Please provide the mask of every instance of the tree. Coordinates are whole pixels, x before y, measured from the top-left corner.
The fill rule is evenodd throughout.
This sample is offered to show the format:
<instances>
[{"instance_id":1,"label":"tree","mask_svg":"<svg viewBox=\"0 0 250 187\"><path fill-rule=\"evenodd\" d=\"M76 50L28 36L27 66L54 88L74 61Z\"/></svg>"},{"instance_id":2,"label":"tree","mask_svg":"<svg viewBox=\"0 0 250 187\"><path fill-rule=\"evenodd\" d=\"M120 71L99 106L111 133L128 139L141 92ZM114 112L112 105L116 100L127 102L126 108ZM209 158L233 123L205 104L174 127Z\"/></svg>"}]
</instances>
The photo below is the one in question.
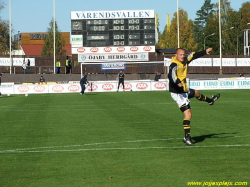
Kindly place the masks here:
<instances>
[{"instance_id":1,"label":"tree","mask_svg":"<svg viewBox=\"0 0 250 187\"><path fill-rule=\"evenodd\" d=\"M157 44L156 43L156 48L159 49L165 49L166 47L166 41L167 29L167 25L166 25L162 34L159 34L159 40Z\"/></svg>"},{"instance_id":2,"label":"tree","mask_svg":"<svg viewBox=\"0 0 250 187\"><path fill-rule=\"evenodd\" d=\"M1 16L0 19L0 54L9 54L9 38L10 40L9 33L9 22L1 19ZM0 13L3 8L4 8L4 4L0 2Z\"/></svg>"},{"instance_id":3,"label":"tree","mask_svg":"<svg viewBox=\"0 0 250 187\"><path fill-rule=\"evenodd\" d=\"M194 34L195 42L198 43L198 48L199 50L203 50L203 42L201 42L202 37L203 39L204 40L206 36L204 32L206 26L208 21L209 15L213 12L213 8L214 4L211 4L211 0L205 0L204 4L203 5L200 10L197 11L196 14L198 17L195 19L194 24L193 31L194 29Z\"/></svg>"},{"instance_id":4,"label":"tree","mask_svg":"<svg viewBox=\"0 0 250 187\"><path fill-rule=\"evenodd\" d=\"M45 43L42 50L42 55L53 55L54 53L54 27L53 20L52 20L49 25L51 26L47 29L48 34L45 39ZM55 55L61 55L59 56L66 55L66 50L64 48L65 44L65 40L62 38L61 33L58 28L57 23L56 21L55 24Z\"/></svg>"},{"instance_id":5,"label":"tree","mask_svg":"<svg viewBox=\"0 0 250 187\"><path fill-rule=\"evenodd\" d=\"M179 19L180 43L180 47L186 49L193 51L197 50L197 45L194 40L193 33L193 22L192 20L188 20L188 16L187 12L182 9L180 9L179 12ZM177 12L176 14L175 12L174 17L171 22L171 27L169 32L167 29L166 36L166 47L169 48L177 48L178 46L177 41L178 43L177 36Z\"/></svg>"},{"instance_id":6,"label":"tree","mask_svg":"<svg viewBox=\"0 0 250 187\"><path fill-rule=\"evenodd\" d=\"M233 10L230 6L230 2L227 0L221 0L221 33L222 53L225 54L229 54L233 53L230 51L234 45L230 42L234 41L230 38L232 38L232 33L234 32L234 28L232 24L233 20L238 19L235 17L237 17ZM206 42L206 46L213 47L214 50L210 53L213 54L219 54L219 43L220 45L219 38L219 5L217 2L214 6L214 11L209 14L208 19L208 21L204 31L204 36L212 35L209 37L207 37Z\"/></svg>"}]
</instances>

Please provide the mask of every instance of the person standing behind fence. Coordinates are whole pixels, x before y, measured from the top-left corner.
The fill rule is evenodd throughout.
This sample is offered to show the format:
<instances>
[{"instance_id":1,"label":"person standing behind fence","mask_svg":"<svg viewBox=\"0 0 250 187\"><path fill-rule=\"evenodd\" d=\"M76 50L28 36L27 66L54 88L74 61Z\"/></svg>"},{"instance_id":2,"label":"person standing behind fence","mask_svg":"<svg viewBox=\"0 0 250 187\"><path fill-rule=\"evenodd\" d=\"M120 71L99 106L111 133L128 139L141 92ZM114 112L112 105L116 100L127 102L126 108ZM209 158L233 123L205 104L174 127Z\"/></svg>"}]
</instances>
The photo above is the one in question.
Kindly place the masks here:
<instances>
[{"instance_id":1,"label":"person standing behind fence","mask_svg":"<svg viewBox=\"0 0 250 187\"><path fill-rule=\"evenodd\" d=\"M124 85L123 86L123 91L125 91L124 81L125 75L123 72L124 71L120 71L118 74L118 79L119 79L117 91L118 93L120 84Z\"/></svg>"},{"instance_id":2,"label":"person standing behind fence","mask_svg":"<svg viewBox=\"0 0 250 187\"><path fill-rule=\"evenodd\" d=\"M73 73L71 72L72 66L71 59L69 57L68 62L68 73Z\"/></svg>"},{"instance_id":3,"label":"person standing behind fence","mask_svg":"<svg viewBox=\"0 0 250 187\"><path fill-rule=\"evenodd\" d=\"M41 76L39 81L40 83L44 83L45 82L45 78L42 76Z\"/></svg>"},{"instance_id":4,"label":"person standing behind fence","mask_svg":"<svg viewBox=\"0 0 250 187\"><path fill-rule=\"evenodd\" d=\"M65 62L66 70L66 74L70 73L69 72L69 60L67 55L67 58Z\"/></svg>"},{"instance_id":5,"label":"person standing behind fence","mask_svg":"<svg viewBox=\"0 0 250 187\"><path fill-rule=\"evenodd\" d=\"M27 66L26 65L25 60L23 60L22 68L23 70L23 74L26 74L26 70Z\"/></svg>"},{"instance_id":6,"label":"person standing behind fence","mask_svg":"<svg viewBox=\"0 0 250 187\"><path fill-rule=\"evenodd\" d=\"M154 82L155 81L159 81L159 80L161 77L161 73L159 71L155 76Z\"/></svg>"},{"instance_id":7,"label":"person standing behind fence","mask_svg":"<svg viewBox=\"0 0 250 187\"><path fill-rule=\"evenodd\" d=\"M60 74L60 72L61 64L59 58L56 63L56 73L59 74Z\"/></svg>"},{"instance_id":8,"label":"person standing behind fence","mask_svg":"<svg viewBox=\"0 0 250 187\"><path fill-rule=\"evenodd\" d=\"M30 60L28 58L27 63L27 73L30 73Z\"/></svg>"}]
</instances>

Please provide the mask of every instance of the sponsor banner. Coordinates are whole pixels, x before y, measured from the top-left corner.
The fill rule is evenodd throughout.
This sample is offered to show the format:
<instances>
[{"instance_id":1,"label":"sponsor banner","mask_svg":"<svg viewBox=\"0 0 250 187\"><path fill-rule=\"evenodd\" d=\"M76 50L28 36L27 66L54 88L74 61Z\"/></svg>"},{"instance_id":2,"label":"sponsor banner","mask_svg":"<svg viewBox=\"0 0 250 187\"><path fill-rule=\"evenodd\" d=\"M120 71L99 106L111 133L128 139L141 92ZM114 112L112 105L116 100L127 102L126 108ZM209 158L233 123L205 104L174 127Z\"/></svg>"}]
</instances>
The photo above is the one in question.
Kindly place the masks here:
<instances>
[{"instance_id":1,"label":"sponsor banner","mask_svg":"<svg viewBox=\"0 0 250 187\"><path fill-rule=\"evenodd\" d=\"M128 46L110 47L76 47L72 45L72 54L76 54L91 53L95 54L98 53L102 53L100 54L107 53L128 53L145 52L155 52L155 46ZM74 36L73 34L72 36Z\"/></svg>"},{"instance_id":2,"label":"sponsor banner","mask_svg":"<svg viewBox=\"0 0 250 187\"><path fill-rule=\"evenodd\" d=\"M250 66L250 58L222 58L222 65L223 67L228 66L232 67L237 66ZM220 66L220 58L201 58L190 61L192 62L188 65L191 66ZM168 66L170 65L171 59L167 58L164 58L164 66Z\"/></svg>"},{"instance_id":3,"label":"sponsor banner","mask_svg":"<svg viewBox=\"0 0 250 187\"><path fill-rule=\"evenodd\" d=\"M155 91L158 90L168 90L168 85L167 81L159 80L161 81L156 81L151 83L151 90Z\"/></svg>"},{"instance_id":4,"label":"sponsor banner","mask_svg":"<svg viewBox=\"0 0 250 187\"><path fill-rule=\"evenodd\" d=\"M232 67L236 66L236 59L234 58L222 58L222 66L228 66ZM213 58L213 66L220 66L221 65L220 58Z\"/></svg>"},{"instance_id":5,"label":"sponsor banner","mask_svg":"<svg viewBox=\"0 0 250 187\"><path fill-rule=\"evenodd\" d=\"M14 83L2 83L0 87L0 92L3 94L13 94L14 92Z\"/></svg>"},{"instance_id":6,"label":"sponsor banner","mask_svg":"<svg viewBox=\"0 0 250 187\"><path fill-rule=\"evenodd\" d=\"M150 83L148 80L147 82L141 81L142 82L137 82L135 86L134 88L133 86L133 90L136 91L149 91L151 87L150 84Z\"/></svg>"},{"instance_id":7,"label":"sponsor banner","mask_svg":"<svg viewBox=\"0 0 250 187\"><path fill-rule=\"evenodd\" d=\"M14 85L14 93L17 94L33 93L48 93L48 85Z\"/></svg>"},{"instance_id":8,"label":"sponsor banner","mask_svg":"<svg viewBox=\"0 0 250 187\"><path fill-rule=\"evenodd\" d=\"M247 80L237 80L237 85L238 89L250 89L250 79L245 79Z\"/></svg>"},{"instance_id":9,"label":"sponsor banner","mask_svg":"<svg viewBox=\"0 0 250 187\"><path fill-rule=\"evenodd\" d=\"M189 65L190 66L212 66L212 58L200 58L196 59L192 61L191 62Z\"/></svg>"},{"instance_id":10,"label":"sponsor banner","mask_svg":"<svg viewBox=\"0 0 250 187\"><path fill-rule=\"evenodd\" d=\"M92 82L89 86L88 85L85 91L88 92L112 92L117 91L117 82L105 81L101 82L103 81L98 82L100 81L96 82ZM119 87L122 88L122 86Z\"/></svg>"},{"instance_id":11,"label":"sponsor banner","mask_svg":"<svg viewBox=\"0 0 250 187\"><path fill-rule=\"evenodd\" d=\"M237 85L237 81L231 80L233 81L227 80L222 80L220 81L219 82L219 88L222 89L237 89L238 88Z\"/></svg>"},{"instance_id":12,"label":"sponsor banner","mask_svg":"<svg viewBox=\"0 0 250 187\"><path fill-rule=\"evenodd\" d=\"M83 36L81 35L71 35L71 43L72 47L77 47L78 48L82 46L83 44Z\"/></svg>"},{"instance_id":13,"label":"sponsor banner","mask_svg":"<svg viewBox=\"0 0 250 187\"><path fill-rule=\"evenodd\" d=\"M24 58L12 58L13 66L22 66ZM0 66L11 66L10 62L10 58L0 58ZM27 60L29 59L30 61L30 66L35 66L35 58L30 58L25 58L25 61L27 65Z\"/></svg>"},{"instance_id":14,"label":"sponsor banner","mask_svg":"<svg viewBox=\"0 0 250 187\"><path fill-rule=\"evenodd\" d=\"M126 68L125 67L125 63L121 62L116 62L118 63L105 63L101 64L101 69L102 71L109 70L125 70Z\"/></svg>"},{"instance_id":15,"label":"sponsor banner","mask_svg":"<svg viewBox=\"0 0 250 187\"><path fill-rule=\"evenodd\" d=\"M189 87L193 89L202 90L217 89L219 89L219 81L217 80L204 80L200 81L190 80L189 83Z\"/></svg>"},{"instance_id":16,"label":"sponsor banner","mask_svg":"<svg viewBox=\"0 0 250 187\"><path fill-rule=\"evenodd\" d=\"M113 53L105 54L106 53L100 54L93 54L90 53L86 54L78 54L78 61L81 62L99 62L116 61L148 61L149 57L148 53L136 53L130 54L132 53L117 54Z\"/></svg>"},{"instance_id":17,"label":"sponsor banner","mask_svg":"<svg viewBox=\"0 0 250 187\"><path fill-rule=\"evenodd\" d=\"M190 88L194 89L203 90L207 90L218 89L216 90L223 89L250 89L250 79L240 79L234 78L236 79L229 79L211 80L201 80L197 81L191 80L189 82Z\"/></svg>"},{"instance_id":18,"label":"sponsor banner","mask_svg":"<svg viewBox=\"0 0 250 187\"><path fill-rule=\"evenodd\" d=\"M80 92L81 90L80 84L57 84L53 85L48 85L49 87L49 93L71 93Z\"/></svg>"},{"instance_id":19,"label":"sponsor banner","mask_svg":"<svg viewBox=\"0 0 250 187\"><path fill-rule=\"evenodd\" d=\"M27 94L46 93L79 93L81 90L80 84L57 84L51 85L53 84L47 85L16 85L9 83L2 83L0 90L3 94L24 94L29 93ZM250 89L250 78L240 79L236 78L234 79L207 80L192 80L188 81L190 88L200 90L208 90L231 89ZM168 90L168 79L164 79L160 81L145 80L125 81L125 91L164 91ZM113 92L117 91L118 81L97 81L91 83L91 85L86 88L85 92ZM121 84L119 91L123 91L123 87Z\"/></svg>"},{"instance_id":20,"label":"sponsor banner","mask_svg":"<svg viewBox=\"0 0 250 187\"><path fill-rule=\"evenodd\" d=\"M105 83L99 86L101 92L102 91L116 91L117 89L117 84L113 83Z\"/></svg>"},{"instance_id":21,"label":"sponsor banner","mask_svg":"<svg viewBox=\"0 0 250 187\"><path fill-rule=\"evenodd\" d=\"M154 10L120 10L118 11L71 11L71 19L75 19L73 20L80 19L109 19L134 18L154 18L155 16Z\"/></svg>"},{"instance_id":22,"label":"sponsor banner","mask_svg":"<svg viewBox=\"0 0 250 187\"><path fill-rule=\"evenodd\" d=\"M237 66L250 66L250 58L238 58L236 59L237 63Z\"/></svg>"}]
</instances>

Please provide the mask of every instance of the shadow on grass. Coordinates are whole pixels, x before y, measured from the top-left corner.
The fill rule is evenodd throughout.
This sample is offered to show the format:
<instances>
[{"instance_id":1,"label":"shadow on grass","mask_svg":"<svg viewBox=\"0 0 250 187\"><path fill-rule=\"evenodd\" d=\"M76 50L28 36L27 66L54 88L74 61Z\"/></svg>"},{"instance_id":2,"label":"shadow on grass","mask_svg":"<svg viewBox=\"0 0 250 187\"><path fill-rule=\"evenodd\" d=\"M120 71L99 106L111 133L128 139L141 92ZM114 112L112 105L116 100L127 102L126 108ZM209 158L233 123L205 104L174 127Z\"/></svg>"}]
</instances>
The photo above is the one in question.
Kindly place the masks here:
<instances>
[{"instance_id":1,"label":"shadow on grass","mask_svg":"<svg viewBox=\"0 0 250 187\"><path fill-rule=\"evenodd\" d=\"M205 139L210 138L227 138L234 137L233 135L238 133L220 133L218 134L212 134L204 135L193 137L192 136L192 140L194 140L194 144L201 142L203 142Z\"/></svg>"}]
</instances>

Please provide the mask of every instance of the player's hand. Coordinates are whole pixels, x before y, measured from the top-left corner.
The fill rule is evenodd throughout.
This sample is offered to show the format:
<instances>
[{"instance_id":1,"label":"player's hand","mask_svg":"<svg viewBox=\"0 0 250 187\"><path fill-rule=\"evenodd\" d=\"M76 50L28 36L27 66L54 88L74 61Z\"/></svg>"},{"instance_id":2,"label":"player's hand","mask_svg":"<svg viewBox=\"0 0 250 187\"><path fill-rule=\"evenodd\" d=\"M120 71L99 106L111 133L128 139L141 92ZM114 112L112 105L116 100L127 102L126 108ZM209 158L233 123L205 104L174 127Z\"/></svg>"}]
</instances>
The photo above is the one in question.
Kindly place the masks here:
<instances>
[{"instance_id":1,"label":"player's hand","mask_svg":"<svg viewBox=\"0 0 250 187\"><path fill-rule=\"evenodd\" d=\"M183 87L183 84L181 83L176 84L180 87Z\"/></svg>"},{"instance_id":2,"label":"player's hand","mask_svg":"<svg viewBox=\"0 0 250 187\"><path fill-rule=\"evenodd\" d=\"M211 54L208 52L212 51L212 48L208 48L206 51L206 52L209 56Z\"/></svg>"}]
</instances>

